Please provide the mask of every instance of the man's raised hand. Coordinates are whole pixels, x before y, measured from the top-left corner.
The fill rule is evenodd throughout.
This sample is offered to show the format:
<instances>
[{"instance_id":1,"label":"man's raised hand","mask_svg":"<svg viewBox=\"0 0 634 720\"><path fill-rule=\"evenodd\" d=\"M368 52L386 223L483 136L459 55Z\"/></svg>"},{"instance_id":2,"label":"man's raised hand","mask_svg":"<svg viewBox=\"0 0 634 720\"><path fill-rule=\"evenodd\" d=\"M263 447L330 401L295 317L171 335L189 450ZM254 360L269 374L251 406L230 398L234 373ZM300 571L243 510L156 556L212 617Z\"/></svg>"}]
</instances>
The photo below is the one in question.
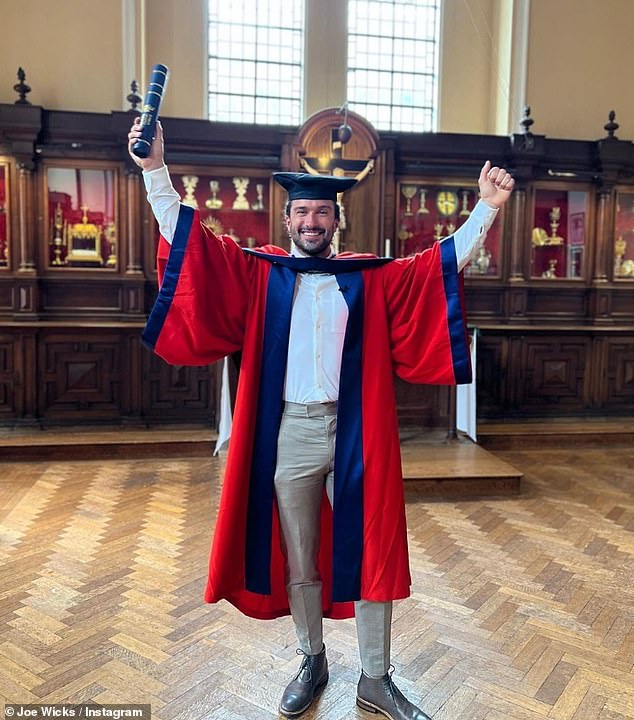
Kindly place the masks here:
<instances>
[{"instance_id":1,"label":"man's raised hand","mask_svg":"<svg viewBox=\"0 0 634 720\"><path fill-rule=\"evenodd\" d=\"M491 162L487 160L482 169L478 180L481 199L493 207L500 208L508 199L514 187L515 182L513 177L505 169L496 166L492 167Z\"/></svg>"},{"instance_id":2,"label":"man's raised hand","mask_svg":"<svg viewBox=\"0 0 634 720\"><path fill-rule=\"evenodd\" d=\"M137 116L128 134L128 151L132 159L143 171L147 172L163 166L164 162L163 156L164 150L164 146L162 126L159 120L156 124L156 133L152 143L151 149L147 158L139 158L132 152L132 148L137 140L141 137L141 119Z\"/></svg>"}]
</instances>

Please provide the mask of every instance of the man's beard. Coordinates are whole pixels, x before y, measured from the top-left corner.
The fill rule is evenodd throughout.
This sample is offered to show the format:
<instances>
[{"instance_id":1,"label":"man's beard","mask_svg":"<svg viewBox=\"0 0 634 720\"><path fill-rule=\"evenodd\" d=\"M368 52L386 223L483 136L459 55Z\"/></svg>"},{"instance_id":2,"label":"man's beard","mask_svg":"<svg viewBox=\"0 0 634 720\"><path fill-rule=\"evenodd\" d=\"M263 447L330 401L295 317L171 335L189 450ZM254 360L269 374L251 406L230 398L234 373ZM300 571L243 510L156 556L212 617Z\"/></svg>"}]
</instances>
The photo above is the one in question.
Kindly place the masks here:
<instances>
[{"instance_id":1,"label":"man's beard","mask_svg":"<svg viewBox=\"0 0 634 720\"><path fill-rule=\"evenodd\" d=\"M304 230L316 230L321 234L313 238L307 238L303 236L301 230L290 230L290 236L292 241L298 248L308 255L313 256L317 256L324 252L330 245L334 235L333 231L321 227L319 228L301 228Z\"/></svg>"}]
</instances>

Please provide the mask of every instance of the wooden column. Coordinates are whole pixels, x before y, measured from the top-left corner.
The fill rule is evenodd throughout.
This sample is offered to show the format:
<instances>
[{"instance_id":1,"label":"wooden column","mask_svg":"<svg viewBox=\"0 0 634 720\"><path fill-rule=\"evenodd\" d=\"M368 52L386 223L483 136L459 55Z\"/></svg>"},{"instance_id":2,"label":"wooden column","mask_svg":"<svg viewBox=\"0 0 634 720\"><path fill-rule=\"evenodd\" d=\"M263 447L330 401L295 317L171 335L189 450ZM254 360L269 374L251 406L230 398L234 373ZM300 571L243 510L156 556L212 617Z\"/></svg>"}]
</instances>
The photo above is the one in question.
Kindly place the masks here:
<instances>
[{"instance_id":1,"label":"wooden column","mask_svg":"<svg viewBox=\"0 0 634 720\"><path fill-rule=\"evenodd\" d=\"M526 192L525 188L516 188L511 198L512 207L511 208L511 260L509 278L512 282L522 282L526 280L524 272L525 245L526 239L524 236L524 221L526 205Z\"/></svg>"},{"instance_id":2,"label":"wooden column","mask_svg":"<svg viewBox=\"0 0 634 720\"><path fill-rule=\"evenodd\" d=\"M127 259L126 274L142 274L142 223L140 203L141 183L139 172L136 168L130 168L127 173L126 184L126 203L127 209L126 226L127 242L126 255Z\"/></svg>"},{"instance_id":3,"label":"wooden column","mask_svg":"<svg viewBox=\"0 0 634 720\"><path fill-rule=\"evenodd\" d=\"M596 240L594 250L593 275L592 279L593 283L603 283L607 282L610 274L609 268L613 261L613 247L610 241L609 232L611 225L611 188L603 188L599 191L598 195L596 229Z\"/></svg>"},{"instance_id":4,"label":"wooden column","mask_svg":"<svg viewBox=\"0 0 634 720\"><path fill-rule=\"evenodd\" d=\"M18 208L19 230L19 244L20 250L19 271L33 273L35 269L33 239L33 170L24 163L18 163Z\"/></svg>"}]
</instances>

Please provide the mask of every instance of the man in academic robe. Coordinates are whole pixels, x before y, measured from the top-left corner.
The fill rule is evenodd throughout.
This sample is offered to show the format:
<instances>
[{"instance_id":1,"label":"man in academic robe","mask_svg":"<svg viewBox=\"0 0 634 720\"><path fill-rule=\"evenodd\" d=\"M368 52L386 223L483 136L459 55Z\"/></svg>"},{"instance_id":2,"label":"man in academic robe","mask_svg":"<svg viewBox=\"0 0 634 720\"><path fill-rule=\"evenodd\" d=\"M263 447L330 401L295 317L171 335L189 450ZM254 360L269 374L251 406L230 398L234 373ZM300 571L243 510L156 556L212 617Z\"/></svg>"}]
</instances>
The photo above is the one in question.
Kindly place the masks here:
<instances>
[{"instance_id":1,"label":"man in academic robe","mask_svg":"<svg viewBox=\"0 0 634 720\"><path fill-rule=\"evenodd\" d=\"M132 158L141 168L161 236L158 253L160 291L144 332L144 341L169 364L204 365L239 351L241 359L233 427L211 552L205 601L227 600L249 616L267 619L291 613L297 635L302 664L283 694L278 711L288 719L306 712L329 679L321 618L356 618L361 665L356 701L360 707L393 720L429 720L429 716L405 698L395 685L390 670L392 601L409 596L410 586L404 499L393 373L410 382L442 384L468 383L471 379L460 271L481 244L498 211L509 196L515 181L505 170L486 163L479 176L480 200L461 229L424 252L396 260L333 251L332 243L339 217L337 194L354 186L354 179L284 172L273 176L288 192L286 222L292 252L273 246L243 250L228 236L217 236L200 221L198 211L181 204L163 161L163 138L160 124L148 159ZM137 120L129 133L129 149L140 134Z\"/></svg>"}]
</instances>

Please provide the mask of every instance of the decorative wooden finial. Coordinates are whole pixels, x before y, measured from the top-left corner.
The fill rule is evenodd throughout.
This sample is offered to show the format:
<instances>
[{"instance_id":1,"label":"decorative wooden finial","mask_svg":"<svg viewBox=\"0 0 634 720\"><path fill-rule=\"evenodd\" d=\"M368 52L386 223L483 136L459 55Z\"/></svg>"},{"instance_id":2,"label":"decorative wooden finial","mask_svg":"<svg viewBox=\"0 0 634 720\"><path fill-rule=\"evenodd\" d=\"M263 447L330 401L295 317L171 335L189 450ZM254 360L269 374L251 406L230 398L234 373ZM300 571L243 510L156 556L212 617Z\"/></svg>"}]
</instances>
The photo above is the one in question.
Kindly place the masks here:
<instances>
[{"instance_id":1,"label":"decorative wooden finial","mask_svg":"<svg viewBox=\"0 0 634 720\"><path fill-rule=\"evenodd\" d=\"M615 134L616 130L619 128L619 124L615 122L615 111L611 110L609 113L609 121L604 125L604 129L606 130L608 134L605 140L618 140L618 138Z\"/></svg>"},{"instance_id":2,"label":"decorative wooden finial","mask_svg":"<svg viewBox=\"0 0 634 720\"><path fill-rule=\"evenodd\" d=\"M24 82L26 77L25 72L22 67L19 67L17 74L19 82L12 87L19 95L19 99L15 101L15 104L28 105L32 105L26 98L26 94L31 91L31 87Z\"/></svg>"},{"instance_id":3,"label":"decorative wooden finial","mask_svg":"<svg viewBox=\"0 0 634 720\"><path fill-rule=\"evenodd\" d=\"M126 99L132 106L129 110L129 112L138 112L137 107L142 101L142 97L138 93L139 86L136 80L132 80L130 87L131 93L127 95Z\"/></svg>"},{"instance_id":4,"label":"decorative wooden finial","mask_svg":"<svg viewBox=\"0 0 634 720\"><path fill-rule=\"evenodd\" d=\"M531 110L530 106L526 105L523 110L523 116L519 124L522 128L523 134L527 135L531 134L530 129L533 124L534 124L534 120L530 116Z\"/></svg>"}]
</instances>

